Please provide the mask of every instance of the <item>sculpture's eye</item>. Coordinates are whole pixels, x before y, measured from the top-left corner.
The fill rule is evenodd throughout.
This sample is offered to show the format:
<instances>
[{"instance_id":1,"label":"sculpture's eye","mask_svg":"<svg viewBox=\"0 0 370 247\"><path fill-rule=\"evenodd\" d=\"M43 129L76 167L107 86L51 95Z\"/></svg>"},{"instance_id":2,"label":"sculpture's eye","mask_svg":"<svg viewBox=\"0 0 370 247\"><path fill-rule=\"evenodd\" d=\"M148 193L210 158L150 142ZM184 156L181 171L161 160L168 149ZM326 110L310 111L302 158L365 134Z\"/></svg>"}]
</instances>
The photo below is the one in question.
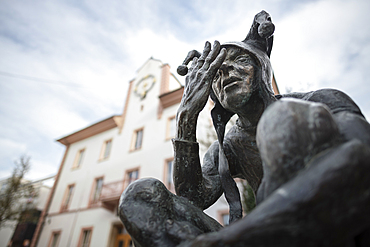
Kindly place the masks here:
<instances>
[{"instance_id":1,"label":"sculpture's eye","mask_svg":"<svg viewBox=\"0 0 370 247\"><path fill-rule=\"evenodd\" d=\"M267 21L271 22L272 20L270 16L268 18L267 16Z\"/></svg>"},{"instance_id":2,"label":"sculpture's eye","mask_svg":"<svg viewBox=\"0 0 370 247\"><path fill-rule=\"evenodd\" d=\"M236 63L243 64L248 64L250 61L249 57L244 55L242 56L235 57L237 58L234 60Z\"/></svg>"}]
</instances>

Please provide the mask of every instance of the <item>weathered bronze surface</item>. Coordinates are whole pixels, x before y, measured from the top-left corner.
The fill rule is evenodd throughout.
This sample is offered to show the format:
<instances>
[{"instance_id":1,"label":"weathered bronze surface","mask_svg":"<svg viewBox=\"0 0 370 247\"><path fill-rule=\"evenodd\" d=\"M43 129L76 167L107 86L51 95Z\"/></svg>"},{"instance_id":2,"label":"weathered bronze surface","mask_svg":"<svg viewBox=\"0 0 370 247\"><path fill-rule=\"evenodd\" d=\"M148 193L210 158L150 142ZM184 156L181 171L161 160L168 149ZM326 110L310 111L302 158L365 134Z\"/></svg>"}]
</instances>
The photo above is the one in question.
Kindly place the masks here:
<instances>
[{"instance_id":1,"label":"weathered bronze surface","mask_svg":"<svg viewBox=\"0 0 370 247\"><path fill-rule=\"evenodd\" d=\"M213 46L207 41L203 53L191 51L178 70L180 74L187 74L184 93L177 115L177 135L173 141L175 157L174 181L177 195L170 193L161 182L155 179L141 179L129 185L122 195L119 208L120 217L137 246L370 246L370 126L355 103L345 93L331 89L326 89L305 93L295 93L274 96L271 86L272 72L269 58L272 47L274 26L268 13L262 11L256 15L247 37L241 42L231 42L221 45L216 41ZM196 139L196 126L199 113L204 107L210 95L215 104L212 117L219 141L211 145L200 167L199 148ZM230 207L230 225L224 228L202 212L214 203L224 192ZM246 179L256 194L257 207L243 219L239 192L233 178ZM225 134L225 125L235 113L238 117L237 123ZM192 60L190 68L185 67Z\"/></svg>"}]
</instances>

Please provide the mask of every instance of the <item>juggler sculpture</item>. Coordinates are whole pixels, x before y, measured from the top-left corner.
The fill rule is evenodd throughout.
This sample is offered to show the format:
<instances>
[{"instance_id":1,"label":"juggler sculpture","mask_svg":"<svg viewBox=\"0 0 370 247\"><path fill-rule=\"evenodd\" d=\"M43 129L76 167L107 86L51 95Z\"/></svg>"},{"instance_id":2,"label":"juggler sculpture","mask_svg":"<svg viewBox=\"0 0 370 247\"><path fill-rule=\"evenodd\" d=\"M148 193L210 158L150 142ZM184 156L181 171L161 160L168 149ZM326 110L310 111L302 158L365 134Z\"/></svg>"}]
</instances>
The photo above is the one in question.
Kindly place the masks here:
<instances>
[{"instance_id":1,"label":"juggler sculpture","mask_svg":"<svg viewBox=\"0 0 370 247\"><path fill-rule=\"evenodd\" d=\"M336 90L326 89L305 93L293 93L285 95L275 95L271 89L272 71L269 58L272 46L274 26L268 13L261 11L255 17L247 37L241 42L231 42L220 45L216 40L213 46L207 41L203 53L192 51L178 69L179 74L186 75L186 85L177 115L177 134L173 140L174 150L174 180L177 196L169 192L161 182L155 179L141 179L129 185L121 197L119 208L120 218L137 246L370 246L370 126L357 106L348 95ZM219 140L212 144L204 158L202 167L199 158L199 149L196 137L196 126L199 113L205 106L209 95L215 103L212 113L213 122ZM220 197L224 193L230 207L230 225L225 228L202 212ZM257 207L243 219L239 192L233 178L246 179L256 195ZM225 136L225 125L234 114L239 115L236 123ZM192 60L190 68L185 67Z\"/></svg>"}]
</instances>

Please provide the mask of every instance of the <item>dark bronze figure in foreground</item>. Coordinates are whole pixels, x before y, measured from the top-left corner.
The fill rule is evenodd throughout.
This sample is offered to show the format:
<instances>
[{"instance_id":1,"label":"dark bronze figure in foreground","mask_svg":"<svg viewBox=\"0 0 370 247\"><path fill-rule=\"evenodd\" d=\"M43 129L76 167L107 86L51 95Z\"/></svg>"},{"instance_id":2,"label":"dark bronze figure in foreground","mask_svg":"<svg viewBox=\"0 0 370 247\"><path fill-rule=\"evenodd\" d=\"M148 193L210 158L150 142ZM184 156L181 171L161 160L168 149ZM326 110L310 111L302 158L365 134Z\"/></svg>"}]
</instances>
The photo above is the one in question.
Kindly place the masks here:
<instances>
[{"instance_id":1,"label":"dark bronze figure in foreground","mask_svg":"<svg viewBox=\"0 0 370 247\"><path fill-rule=\"evenodd\" d=\"M173 141L175 154L174 180L177 196L170 193L161 182L155 179L141 179L131 184L122 195L119 208L120 217L137 246L357 246L370 246L370 126L355 103L345 94L337 90L325 89L307 93L296 93L274 96L271 86L272 72L269 57L271 52L274 28L268 13L262 11L256 15L249 33L243 42L232 42L221 45L216 41L212 47L207 41L203 53L190 52L179 70L179 74L187 74L184 94L177 115L177 135ZM198 115L205 105L210 95L215 104L211 115L219 139L208 150L201 168L199 157L199 149L196 139L196 127ZM202 212L220 197L224 192L230 207L230 225L224 228ZM239 193L233 178L246 179L256 194L257 207L243 219ZM238 115L237 122L225 136L225 125L234 114ZM186 65L192 60L191 67L187 70Z\"/></svg>"}]
</instances>

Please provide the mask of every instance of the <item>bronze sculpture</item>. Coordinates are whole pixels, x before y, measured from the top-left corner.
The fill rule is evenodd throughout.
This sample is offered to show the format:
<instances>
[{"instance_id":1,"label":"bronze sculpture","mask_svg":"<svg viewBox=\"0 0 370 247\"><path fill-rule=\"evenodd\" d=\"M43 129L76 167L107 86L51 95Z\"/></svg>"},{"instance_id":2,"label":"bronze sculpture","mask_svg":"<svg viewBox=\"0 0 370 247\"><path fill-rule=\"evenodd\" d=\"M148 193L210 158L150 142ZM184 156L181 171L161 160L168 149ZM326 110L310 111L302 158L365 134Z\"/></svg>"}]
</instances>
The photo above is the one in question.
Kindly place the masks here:
<instances>
[{"instance_id":1,"label":"bronze sculpture","mask_svg":"<svg viewBox=\"0 0 370 247\"><path fill-rule=\"evenodd\" d=\"M183 74L187 73L184 95L177 113L177 135L173 141L175 154L174 182L177 196L170 193L157 179L142 179L130 185L122 195L119 209L120 217L137 246L352 246L367 246L370 242L370 207L370 181L367 174L370 170L370 126L355 103L345 94L337 90L325 89L307 93L294 93L286 95L274 95L271 88L271 66L269 61L272 45L274 26L268 13L262 11L256 15L248 36L241 42L232 42L221 45L216 41L212 49L207 41L203 53L191 51L178 71ZM195 132L198 115L205 105L210 95L215 104L211 115L219 139L208 150L201 168L199 158L199 151ZM230 221L235 223L222 229L220 225L202 212L219 198L224 192L230 206ZM249 215L242 219L239 193L233 178L246 179L256 194L258 205ZM237 122L225 136L225 125L233 114L239 115ZM188 72L185 66L191 59L192 64Z\"/></svg>"}]
</instances>

